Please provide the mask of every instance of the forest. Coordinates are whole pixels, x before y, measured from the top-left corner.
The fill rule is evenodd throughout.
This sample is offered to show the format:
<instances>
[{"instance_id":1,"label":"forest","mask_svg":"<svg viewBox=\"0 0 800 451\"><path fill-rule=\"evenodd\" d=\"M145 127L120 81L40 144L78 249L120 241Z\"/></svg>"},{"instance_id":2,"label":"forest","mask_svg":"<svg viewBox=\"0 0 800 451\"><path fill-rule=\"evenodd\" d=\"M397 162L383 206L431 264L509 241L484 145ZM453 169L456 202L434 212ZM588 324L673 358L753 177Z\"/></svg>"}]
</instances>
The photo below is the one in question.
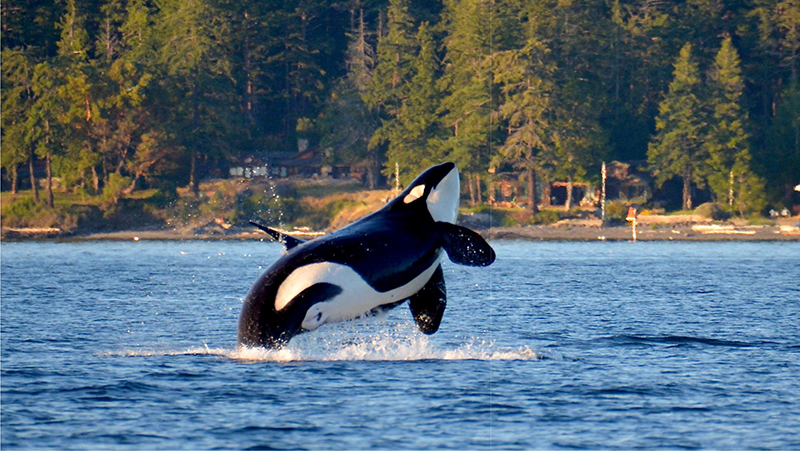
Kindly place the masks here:
<instances>
[{"instance_id":1,"label":"forest","mask_svg":"<svg viewBox=\"0 0 800 451\"><path fill-rule=\"evenodd\" d=\"M692 209L703 195L739 215L759 214L769 207L791 207L793 187L800 182L800 90L797 71L800 48L800 0L282 0L3 0L2 5L2 163L4 187L13 192L30 188L35 201L53 206L53 189L112 199L146 188L170 193L183 186L196 193L201 179L226 175L223 169L245 154L296 150L298 137L323 150L328 163L367 162L369 189L391 183L396 169L403 184L433 162L456 161L471 199L480 201L489 181L505 172L518 176L531 212L550 200L550 181L597 183L602 161L631 161L651 175L657 189L673 186L674 198L663 199L674 209Z\"/></svg>"}]
</instances>

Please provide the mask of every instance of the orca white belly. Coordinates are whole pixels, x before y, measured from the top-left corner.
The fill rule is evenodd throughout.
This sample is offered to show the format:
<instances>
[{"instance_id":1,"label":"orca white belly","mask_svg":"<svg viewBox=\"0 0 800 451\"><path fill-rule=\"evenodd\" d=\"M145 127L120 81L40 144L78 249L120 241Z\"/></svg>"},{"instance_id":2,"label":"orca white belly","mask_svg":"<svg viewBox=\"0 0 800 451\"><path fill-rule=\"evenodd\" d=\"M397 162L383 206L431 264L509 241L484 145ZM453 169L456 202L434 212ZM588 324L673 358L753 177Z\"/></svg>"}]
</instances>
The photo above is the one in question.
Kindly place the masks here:
<instances>
[{"instance_id":1,"label":"orca white belly","mask_svg":"<svg viewBox=\"0 0 800 451\"><path fill-rule=\"evenodd\" d=\"M314 304L307 312L302 323L302 328L310 331L327 322L337 322L350 320L361 316L378 307L407 299L421 290L430 279L440 262L441 254L431 265L406 284L385 292L379 292L374 289L356 272L348 266L339 263L323 262L306 265L296 269L285 279L278 291L275 300L275 310L279 311L286 307L294 297L310 286L319 283L329 283L340 287L343 291L331 299Z\"/></svg>"}]
</instances>

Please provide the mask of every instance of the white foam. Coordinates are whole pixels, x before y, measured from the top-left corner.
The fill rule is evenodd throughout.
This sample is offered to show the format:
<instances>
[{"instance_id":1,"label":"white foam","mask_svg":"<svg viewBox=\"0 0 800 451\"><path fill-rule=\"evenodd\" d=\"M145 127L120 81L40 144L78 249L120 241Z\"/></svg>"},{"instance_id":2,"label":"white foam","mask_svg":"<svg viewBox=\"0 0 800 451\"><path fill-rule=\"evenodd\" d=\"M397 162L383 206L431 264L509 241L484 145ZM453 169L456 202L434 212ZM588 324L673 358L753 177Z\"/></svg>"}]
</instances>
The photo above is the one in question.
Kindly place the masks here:
<instances>
[{"instance_id":1,"label":"white foam","mask_svg":"<svg viewBox=\"0 0 800 451\"><path fill-rule=\"evenodd\" d=\"M445 360L449 361L466 360L541 360L543 355L527 347L515 348L504 347L488 341L477 338L469 338L460 344L443 346L435 343L432 338L414 330L409 331L409 324L400 324L391 329L365 334L354 335L347 329L304 334L292 340L288 346L280 349L252 348L243 347L234 349L198 347L180 351L150 351L128 350L121 352L107 354L112 356L139 357L201 355L209 355L244 362L358 361L406 361Z\"/></svg>"}]
</instances>

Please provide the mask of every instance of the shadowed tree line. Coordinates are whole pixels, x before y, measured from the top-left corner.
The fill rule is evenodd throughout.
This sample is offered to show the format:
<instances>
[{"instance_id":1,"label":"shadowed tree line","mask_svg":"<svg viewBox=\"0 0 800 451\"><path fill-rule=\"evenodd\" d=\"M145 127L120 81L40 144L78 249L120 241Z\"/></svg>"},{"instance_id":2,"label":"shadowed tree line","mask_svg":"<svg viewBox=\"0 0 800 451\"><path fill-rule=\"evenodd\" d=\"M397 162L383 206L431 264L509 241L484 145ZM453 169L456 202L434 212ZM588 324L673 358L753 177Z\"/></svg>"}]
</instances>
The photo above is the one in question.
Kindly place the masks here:
<instances>
[{"instance_id":1,"label":"shadowed tree line","mask_svg":"<svg viewBox=\"0 0 800 451\"><path fill-rule=\"evenodd\" d=\"M2 168L11 190L30 185L35 200L53 204L54 177L62 189L115 199L145 186L169 192L186 185L196 194L200 178L219 175L227 163L246 153L293 150L299 136L324 149L329 164L367 163L369 188L398 175L405 184L423 168L443 160L454 160L465 175L465 188L472 202L483 202L497 173L513 171L526 186L525 198L550 203L549 181L567 181L567 209L572 203L572 183L598 181L601 160L639 161L661 187L665 183L682 184L681 208L692 209L694 192L705 190L715 201L742 215L761 211L767 203L790 206L792 187L800 181L800 91L796 64L800 43L800 5L797 1L645 0L442 0L289 0L280 2L245 0L10 0L2 2ZM39 193L35 168L45 166L45 192ZM533 213L540 202L527 202Z\"/></svg>"}]
</instances>

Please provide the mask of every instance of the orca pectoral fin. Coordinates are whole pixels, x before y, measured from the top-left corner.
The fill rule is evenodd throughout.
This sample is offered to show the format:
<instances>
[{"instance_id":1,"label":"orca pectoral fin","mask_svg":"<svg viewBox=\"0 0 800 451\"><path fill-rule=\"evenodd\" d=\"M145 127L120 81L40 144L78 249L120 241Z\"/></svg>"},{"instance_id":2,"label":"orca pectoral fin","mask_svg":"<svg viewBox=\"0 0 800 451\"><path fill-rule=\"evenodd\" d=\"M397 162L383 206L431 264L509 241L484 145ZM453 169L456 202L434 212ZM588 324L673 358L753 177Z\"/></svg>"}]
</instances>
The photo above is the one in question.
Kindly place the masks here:
<instances>
[{"instance_id":1,"label":"orca pectoral fin","mask_svg":"<svg viewBox=\"0 0 800 451\"><path fill-rule=\"evenodd\" d=\"M305 241L292 237L284 233L277 230L271 228L262 224L259 220L254 219L249 221L249 223L257 227L271 236L274 240L279 242L285 245L286 249L289 250L299 245L304 243Z\"/></svg>"},{"instance_id":2,"label":"orca pectoral fin","mask_svg":"<svg viewBox=\"0 0 800 451\"><path fill-rule=\"evenodd\" d=\"M445 222L436 222L441 237L442 247L446 252L451 261L458 264L472 266L487 266L493 263L496 257L495 253L491 246L477 233L471 230L461 226Z\"/></svg>"},{"instance_id":3,"label":"orca pectoral fin","mask_svg":"<svg viewBox=\"0 0 800 451\"><path fill-rule=\"evenodd\" d=\"M418 292L409 299L410 310L417 326L423 333L429 335L435 333L438 329L440 325L446 305L446 288L443 276L441 265L439 265L428 283Z\"/></svg>"}]
</instances>

